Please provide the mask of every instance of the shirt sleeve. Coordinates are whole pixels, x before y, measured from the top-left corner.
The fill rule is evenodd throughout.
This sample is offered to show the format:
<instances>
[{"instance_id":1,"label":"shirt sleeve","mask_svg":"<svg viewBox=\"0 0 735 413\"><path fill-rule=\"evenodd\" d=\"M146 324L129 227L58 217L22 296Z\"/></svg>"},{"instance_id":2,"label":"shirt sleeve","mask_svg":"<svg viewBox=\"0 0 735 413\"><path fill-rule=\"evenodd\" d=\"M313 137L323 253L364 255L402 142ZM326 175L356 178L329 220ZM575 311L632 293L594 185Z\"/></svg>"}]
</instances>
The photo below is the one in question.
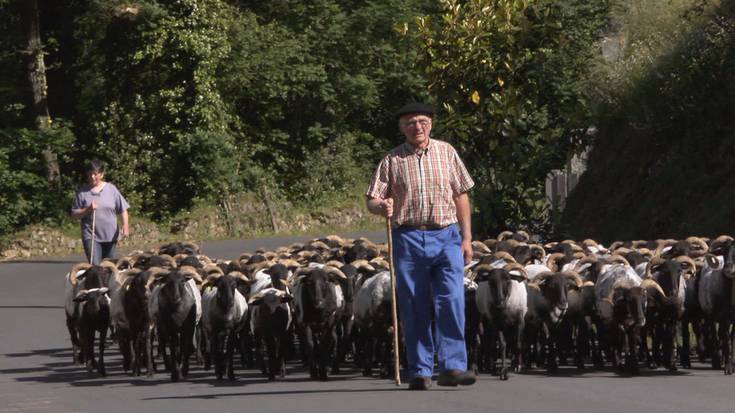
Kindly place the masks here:
<instances>
[{"instance_id":1,"label":"shirt sleeve","mask_svg":"<svg viewBox=\"0 0 735 413\"><path fill-rule=\"evenodd\" d=\"M80 209L88 207L86 206L81 191L78 190L75 195L70 211L71 212L76 209Z\"/></svg>"},{"instance_id":2,"label":"shirt sleeve","mask_svg":"<svg viewBox=\"0 0 735 413\"><path fill-rule=\"evenodd\" d=\"M129 204L116 187L115 186L116 193L115 210L116 214L120 214L125 211L129 208Z\"/></svg>"},{"instance_id":3,"label":"shirt sleeve","mask_svg":"<svg viewBox=\"0 0 735 413\"><path fill-rule=\"evenodd\" d=\"M376 169L365 196L372 198L379 198L383 199L386 198L389 192L389 182L390 160L390 156L385 156Z\"/></svg>"},{"instance_id":4,"label":"shirt sleeve","mask_svg":"<svg viewBox=\"0 0 735 413\"><path fill-rule=\"evenodd\" d=\"M453 177L451 185L452 186L453 196L457 196L470 190L474 186L474 182L468 172L463 162L456 151L455 149L452 152Z\"/></svg>"}]
</instances>

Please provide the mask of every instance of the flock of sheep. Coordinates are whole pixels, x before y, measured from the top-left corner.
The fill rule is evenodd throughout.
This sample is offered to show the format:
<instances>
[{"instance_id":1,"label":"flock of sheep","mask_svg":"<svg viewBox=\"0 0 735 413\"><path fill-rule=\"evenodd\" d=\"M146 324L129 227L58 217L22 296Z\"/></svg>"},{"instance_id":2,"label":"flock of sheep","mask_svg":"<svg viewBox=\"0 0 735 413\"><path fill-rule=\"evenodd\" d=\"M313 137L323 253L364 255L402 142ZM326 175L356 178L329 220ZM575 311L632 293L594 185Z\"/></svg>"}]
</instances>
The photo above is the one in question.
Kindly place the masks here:
<instances>
[{"instance_id":1,"label":"flock of sheep","mask_svg":"<svg viewBox=\"0 0 735 413\"><path fill-rule=\"evenodd\" d=\"M364 239L350 240L330 236L269 251L246 252L233 260L211 259L190 243L171 243L149 252L140 251L100 265L76 264L66 276L66 318L75 361L106 375L104 356L107 334L111 331L123 357L123 369L136 375L157 372L156 362L161 360L174 382L187 375L191 358L213 370L217 379L235 379L235 355L240 355L243 367L257 368L271 380L286 375L285 360L300 358L314 379L325 380L351 358L367 377L377 368L382 377L389 377L393 358L390 280L387 246ZM580 370L590 363L599 368L608 362L621 371L636 373L643 361L650 368L662 366L671 370L690 366L690 335L696 336L696 350L701 360L710 360L713 368L732 374L733 319L735 315L735 244L732 237L620 242L605 247L592 240L539 243L523 231L503 232L495 239L473 242L474 260L465 269L465 308L469 369L508 378L508 372L543 366L552 372L571 358Z\"/></svg>"}]
</instances>

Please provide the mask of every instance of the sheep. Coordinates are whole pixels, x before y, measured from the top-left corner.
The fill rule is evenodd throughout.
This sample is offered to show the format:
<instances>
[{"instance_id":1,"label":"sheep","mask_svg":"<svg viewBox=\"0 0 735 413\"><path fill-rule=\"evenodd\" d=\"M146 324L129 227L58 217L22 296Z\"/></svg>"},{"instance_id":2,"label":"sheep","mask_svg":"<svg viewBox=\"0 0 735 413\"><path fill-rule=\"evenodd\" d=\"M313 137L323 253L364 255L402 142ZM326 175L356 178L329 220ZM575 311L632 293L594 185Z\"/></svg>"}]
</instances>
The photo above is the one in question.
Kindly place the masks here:
<instances>
[{"instance_id":1,"label":"sheep","mask_svg":"<svg viewBox=\"0 0 735 413\"><path fill-rule=\"evenodd\" d=\"M321 268L313 268L309 269L302 269L296 278L293 289L294 307L299 335L304 346L305 354L312 379L328 380L327 369L330 365L336 339L334 327L336 320L336 313L339 306L339 289L336 284L337 279L345 276L339 272L328 272Z\"/></svg>"},{"instance_id":2,"label":"sheep","mask_svg":"<svg viewBox=\"0 0 735 413\"><path fill-rule=\"evenodd\" d=\"M678 336L678 326L684 311L684 305L686 290L686 284L680 262L673 260L665 260L658 258L650 262L648 267L646 281L651 281L646 286L648 299L646 317L647 324L644 328L643 339L649 331L652 335L653 353L648 352L647 340L643 341L650 367L654 369L663 356L663 365L671 372L677 369L675 361L676 340Z\"/></svg>"},{"instance_id":3,"label":"sheep","mask_svg":"<svg viewBox=\"0 0 735 413\"><path fill-rule=\"evenodd\" d=\"M546 367L549 372L555 372L557 368L556 354L559 344L559 326L568 307L567 293L570 288L581 288L583 282L576 272L570 271L566 272L548 272L537 275L527 286L528 296L528 310L525 317L527 346L531 351L530 359L537 359L534 349L539 342L537 333L541 332L541 343L546 351Z\"/></svg>"},{"instance_id":4,"label":"sheep","mask_svg":"<svg viewBox=\"0 0 735 413\"><path fill-rule=\"evenodd\" d=\"M477 308L482 319L484 332L487 339L483 340L486 354L490 349L490 370L502 380L508 380L508 369L506 365L506 340L510 339L514 359L510 366L520 373L522 362L521 350L524 321L528 309L525 271L520 264L510 264L501 269L493 268L487 265L481 265L476 268L474 280L477 284L477 290L475 295ZM496 371L496 357L494 351L496 340L499 341L501 365L500 371Z\"/></svg>"},{"instance_id":5,"label":"sheep","mask_svg":"<svg viewBox=\"0 0 735 413\"><path fill-rule=\"evenodd\" d=\"M254 339L257 359L263 373L272 381L277 373L281 378L285 377L285 357L288 350L289 340L293 328L291 311L289 304L293 299L292 295L287 292L273 288L265 288L249 298L248 302L250 306L250 331ZM263 361L262 348L265 344L269 362L267 367Z\"/></svg>"},{"instance_id":6,"label":"sheep","mask_svg":"<svg viewBox=\"0 0 735 413\"><path fill-rule=\"evenodd\" d=\"M390 377L391 345L392 341L391 328L392 324L391 307L392 301L390 271L381 271L365 280L358 289L355 304L355 323L359 330L360 343L362 347L359 351L363 377L372 375L373 360L377 354L382 364L381 377Z\"/></svg>"},{"instance_id":7,"label":"sheep","mask_svg":"<svg viewBox=\"0 0 735 413\"><path fill-rule=\"evenodd\" d=\"M85 362L89 372L96 368L100 376L106 376L104 357L105 342L110 324L110 306L109 287L112 276L109 268L96 265L76 265L67 276L67 297L72 297L65 307L67 312L67 325L72 336L73 346L75 334L78 338L77 343L80 349L80 357L76 360ZM99 332L99 361L94 359L94 343L96 332Z\"/></svg>"},{"instance_id":8,"label":"sheep","mask_svg":"<svg viewBox=\"0 0 735 413\"><path fill-rule=\"evenodd\" d=\"M698 298L706 319L706 328L712 341L710 348L714 348L714 331L716 322L718 327L719 351L713 351L712 368L721 368L724 363L724 374L731 375L733 371L732 350L733 337L730 331L735 311L735 244L730 240L723 240L723 237L718 237L709 248L718 252L723 251L727 252L721 260L713 254L706 254L707 265L703 268L698 293Z\"/></svg>"},{"instance_id":9,"label":"sheep","mask_svg":"<svg viewBox=\"0 0 735 413\"><path fill-rule=\"evenodd\" d=\"M205 288L202 294L202 328L207 340L210 355L214 356L215 373L217 380L221 380L224 374L232 381L236 378L234 373L233 362L237 334L246 326L248 306L245 297L236 289L239 282L249 283L249 280L240 273L231 273L227 275L215 278L212 283Z\"/></svg>"},{"instance_id":10,"label":"sheep","mask_svg":"<svg viewBox=\"0 0 735 413\"><path fill-rule=\"evenodd\" d=\"M122 272L124 279L120 288L112 295L111 308L111 316L112 324L115 328L121 353L123 357L123 371L132 370L132 375L141 375L141 360L145 353L149 319L147 303L148 299L147 281L146 274L138 269L132 269ZM146 374L150 377L153 373L150 368Z\"/></svg>"},{"instance_id":11,"label":"sheep","mask_svg":"<svg viewBox=\"0 0 735 413\"><path fill-rule=\"evenodd\" d=\"M151 324L154 324L158 332L159 343L163 353L164 361L171 373L171 381L175 382L188 375L189 363L189 358L192 352L195 329L201 316L201 296L192 277L191 273L156 268L149 276L148 288L152 289L149 304L149 312L151 319ZM148 359L152 360L151 340L148 340ZM166 351L168 345L170 352L170 358ZM149 325L149 336L153 327Z\"/></svg>"},{"instance_id":12,"label":"sheep","mask_svg":"<svg viewBox=\"0 0 735 413\"><path fill-rule=\"evenodd\" d=\"M93 352L93 348L89 342L90 336L93 344L95 330L89 332L89 328L99 328L104 321L97 315L93 313L92 309L108 313L106 325L110 326L109 318L109 296L120 287L116 278L118 269L109 261L105 261L99 265L93 265L85 263L75 264L65 278L65 306L66 322L72 344L72 357L75 364L86 362L89 369L98 364L94 359L89 360L85 357ZM80 335L84 335L85 342L80 341ZM82 317L91 317L83 322ZM104 365L97 368L104 371ZM98 319L93 324L90 319ZM104 292L99 292L101 288L105 288ZM85 331L81 331L83 323ZM104 296L106 303L101 301Z\"/></svg>"}]
</instances>

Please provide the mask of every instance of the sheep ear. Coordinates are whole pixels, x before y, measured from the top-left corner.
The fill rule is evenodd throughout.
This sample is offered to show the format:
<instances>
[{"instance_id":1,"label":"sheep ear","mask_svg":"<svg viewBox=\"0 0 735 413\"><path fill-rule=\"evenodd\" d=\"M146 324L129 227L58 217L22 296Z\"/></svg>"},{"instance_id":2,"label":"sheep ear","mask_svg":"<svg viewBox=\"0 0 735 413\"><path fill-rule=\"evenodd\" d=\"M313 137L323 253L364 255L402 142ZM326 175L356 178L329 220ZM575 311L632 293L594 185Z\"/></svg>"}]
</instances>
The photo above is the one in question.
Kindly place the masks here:
<instances>
[{"instance_id":1,"label":"sheep ear","mask_svg":"<svg viewBox=\"0 0 735 413\"><path fill-rule=\"evenodd\" d=\"M292 301L293 300L293 296L290 294L286 293L281 296L280 299L282 303L287 303Z\"/></svg>"},{"instance_id":2,"label":"sheep ear","mask_svg":"<svg viewBox=\"0 0 735 413\"><path fill-rule=\"evenodd\" d=\"M713 269L717 269L721 266L720 265L719 261L716 256L710 253L706 253L708 254L705 254L705 259L709 267Z\"/></svg>"},{"instance_id":3,"label":"sheep ear","mask_svg":"<svg viewBox=\"0 0 735 413\"><path fill-rule=\"evenodd\" d=\"M527 280L526 276L521 273L517 272L518 271L509 272L509 274L511 279L519 282L523 282Z\"/></svg>"},{"instance_id":4,"label":"sheep ear","mask_svg":"<svg viewBox=\"0 0 735 413\"><path fill-rule=\"evenodd\" d=\"M86 290L83 290L78 293L73 300L75 302L82 302L87 300L88 296L88 294Z\"/></svg>"},{"instance_id":5,"label":"sheep ear","mask_svg":"<svg viewBox=\"0 0 735 413\"><path fill-rule=\"evenodd\" d=\"M107 294L109 292L109 288L107 287L103 287L98 290L100 294Z\"/></svg>"}]
</instances>

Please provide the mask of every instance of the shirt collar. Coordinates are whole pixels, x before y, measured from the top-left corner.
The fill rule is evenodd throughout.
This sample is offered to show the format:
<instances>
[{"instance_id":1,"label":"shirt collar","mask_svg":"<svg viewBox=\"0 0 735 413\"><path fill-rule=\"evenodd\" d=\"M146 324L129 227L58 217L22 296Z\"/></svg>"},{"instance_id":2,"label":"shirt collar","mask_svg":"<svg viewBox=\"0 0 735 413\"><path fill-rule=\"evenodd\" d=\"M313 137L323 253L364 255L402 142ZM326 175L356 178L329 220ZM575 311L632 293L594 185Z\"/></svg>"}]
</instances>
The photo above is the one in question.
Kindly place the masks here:
<instances>
[{"instance_id":1,"label":"shirt collar","mask_svg":"<svg viewBox=\"0 0 735 413\"><path fill-rule=\"evenodd\" d=\"M406 150L409 154L422 155L426 154L431 148L433 145L432 146L433 139L429 138L429 140L428 145L424 148L418 148L406 142L404 142L404 146Z\"/></svg>"}]
</instances>

